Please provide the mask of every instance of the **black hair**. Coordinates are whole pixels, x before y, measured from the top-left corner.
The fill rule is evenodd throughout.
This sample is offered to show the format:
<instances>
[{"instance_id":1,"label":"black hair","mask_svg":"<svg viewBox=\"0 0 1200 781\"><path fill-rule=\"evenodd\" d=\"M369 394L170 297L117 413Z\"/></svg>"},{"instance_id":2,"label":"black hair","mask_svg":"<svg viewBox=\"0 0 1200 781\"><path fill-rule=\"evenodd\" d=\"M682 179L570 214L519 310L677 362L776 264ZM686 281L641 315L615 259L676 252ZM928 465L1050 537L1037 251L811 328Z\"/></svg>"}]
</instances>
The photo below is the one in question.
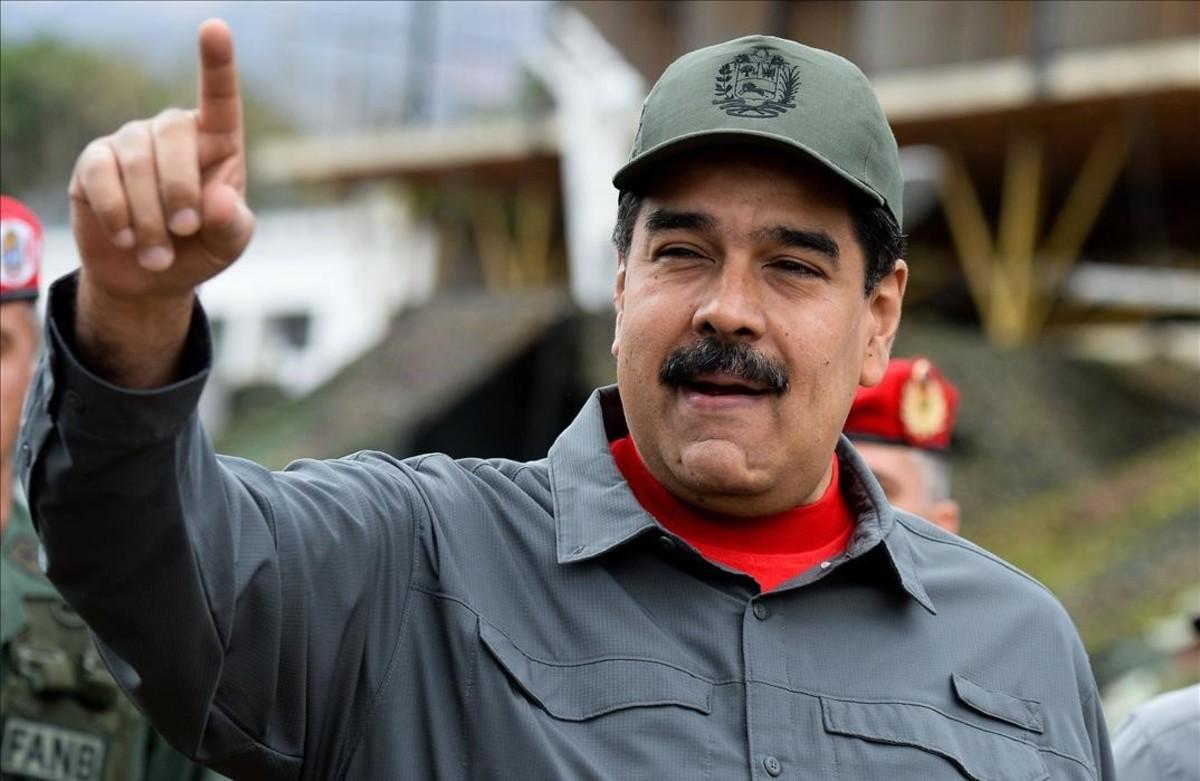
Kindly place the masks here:
<instances>
[{"instance_id":1,"label":"black hair","mask_svg":"<svg viewBox=\"0 0 1200 781\"><path fill-rule=\"evenodd\" d=\"M881 280L893 271L895 264L905 253L905 238L889 211L884 207L857 193L852 193L850 210L854 230L863 252L865 261L865 294L870 294ZM612 238L618 254L627 258L631 248L633 232L644 201L643 194L628 190L619 192L617 216Z\"/></svg>"}]
</instances>

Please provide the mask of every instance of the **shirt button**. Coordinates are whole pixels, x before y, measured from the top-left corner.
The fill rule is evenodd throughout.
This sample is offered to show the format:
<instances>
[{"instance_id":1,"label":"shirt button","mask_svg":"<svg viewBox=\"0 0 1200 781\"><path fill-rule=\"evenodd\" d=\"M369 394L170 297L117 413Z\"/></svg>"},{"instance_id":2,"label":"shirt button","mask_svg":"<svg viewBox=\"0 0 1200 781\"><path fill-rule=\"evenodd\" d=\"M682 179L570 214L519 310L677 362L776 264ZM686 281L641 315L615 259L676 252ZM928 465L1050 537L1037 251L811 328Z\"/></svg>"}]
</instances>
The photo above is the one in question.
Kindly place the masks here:
<instances>
[{"instance_id":1,"label":"shirt button","mask_svg":"<svg viewBox=\"0 0 1200 781\"><path fill-rule=\"evenodd\" d=\"M764 620L768 617L770 612L767 606L761 602L755 602L752 609L755 617L760 620Z\"/></svg>"},{"instance_id":2,"label":"shirt button","mask_svg":"<svg viewBox=\"0 0 1200 781\"><path fill-rule=\"evenodd\" d=\"M20 448L22 463L22 467L27 470L29 469L32 463L32 451L30 445L26 442L22 442Z\"/></svg>"},{"instance_id":3,"label":"shirt button","mask_svg":"<svg viewBox=\"0 0 1200 781\"><path fill-rule=\"evenodd\" d=\"M773 777L778 777L782 772L782 763L774 756L767 756L763 761L764 767L769 775Z\"/></svg>"},{"instance_id":4,"label":"shirt button","mask_svg":"<svg viewBox=\"0 0 1200 781\"><path fill-rule=\"evenodd\" d=\"M658 538L658 544L661 550L666 553L674 553L676 550L676 545L672 538L667 535L663 535Z\"/></svg>"},{"instance_id":5,"label":"shirt button","mask_svg":"<svg viewBox=\"0 0 1200 781\"><path fill-rule=\"evenodd\" d=\"M68 390L64 395L64 401L68 407L77 412L82 412L84 405L83 400L79 393L73 390Z\"/></svg>"}]
</instances>

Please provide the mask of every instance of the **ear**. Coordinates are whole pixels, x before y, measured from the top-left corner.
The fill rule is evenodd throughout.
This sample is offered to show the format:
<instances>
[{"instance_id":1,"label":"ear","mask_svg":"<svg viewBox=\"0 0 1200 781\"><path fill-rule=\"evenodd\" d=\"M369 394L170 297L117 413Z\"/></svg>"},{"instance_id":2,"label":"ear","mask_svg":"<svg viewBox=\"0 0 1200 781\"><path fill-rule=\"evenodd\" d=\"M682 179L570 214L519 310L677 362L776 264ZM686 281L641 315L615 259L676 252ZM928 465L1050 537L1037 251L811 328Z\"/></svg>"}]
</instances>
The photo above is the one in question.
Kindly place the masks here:
<instances>
[{"instance_id":1,"label":"ear","mask_svg":"<svg viewBox=\"0 0 1200 781\"><path fill-rule=\"evenodd\" d=\"M618 355L623 313L623 300L626 276L626 267L624 255L617 254L617 268L613 300L616 316L613 342L610 351L615 359Z\"/></svg>"},{"instance_id":2,"label":"ear","mask_svg":"<svg viewBox=\"0 0 1200 781\"><path fill-rule=\"evenodd\" d=\"M958 503L952 499L942 499L932 505L928 520L947 531L957 535L960 527L960 508Z\"/></svg>"},{"instance_id":3,"label":"ear","mask_svg":"<svg viewBox=\"0 0 1200 781\"><path fill-rule=\"evenodd\" d=\"M901 319L902 302L907 282L907 264L902 260L897 260L894 270L881 280L870 294L867 301L867 342L859 382L864 387L874 387L882 380L890 358L890 354Z\"/></svg>"}]
</instances>

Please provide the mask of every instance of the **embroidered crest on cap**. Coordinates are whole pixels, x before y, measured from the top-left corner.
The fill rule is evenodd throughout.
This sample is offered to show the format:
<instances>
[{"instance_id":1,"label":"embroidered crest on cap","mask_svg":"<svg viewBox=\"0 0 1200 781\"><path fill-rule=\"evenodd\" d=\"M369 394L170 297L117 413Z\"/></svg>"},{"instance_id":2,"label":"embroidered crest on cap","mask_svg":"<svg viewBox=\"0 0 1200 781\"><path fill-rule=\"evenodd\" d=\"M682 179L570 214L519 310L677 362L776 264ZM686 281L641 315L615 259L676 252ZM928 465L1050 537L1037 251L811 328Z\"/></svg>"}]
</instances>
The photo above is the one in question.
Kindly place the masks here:
<instances>
[{"instance_id":1,"label":"embroidered crest on cap","mask_svg":"<svg viewBox=\"0 0 1200 781\"><path fill-rule=\"evenodd\" d=\"M718 69L714 86L715 98L712 102L731 116L754 118L773 118L795 107L794 99L800 85L799 68L790 64L770 47L758 46L749 53L741 53Z\"/></svg>"},{"instance_id":2,"label":"embroidered crest on cap","mask_svg":"<svg viewBox=\"0 0 1200 781\"><path fill-rule=\"evenodd\" d=\"M39 254L38 237L29 224L19 219L0 221L0 280L6 287L20 287L27 283L36 273Z\"/></svg>"},{"instance_id":3,"label":"embroidered crest on cap","mask_svg":"<svg viewBox=\"0 0 1200 781\"><path fill-rule=\"evenodd\" d=\"M931 378L931 365L926 359L919 359L914 363L911 375L902 390L900 408L900 420L911 436L920 439L933 436L944 430L947 424L949 405L942 385Z\"/></svg>"}]
</instances>

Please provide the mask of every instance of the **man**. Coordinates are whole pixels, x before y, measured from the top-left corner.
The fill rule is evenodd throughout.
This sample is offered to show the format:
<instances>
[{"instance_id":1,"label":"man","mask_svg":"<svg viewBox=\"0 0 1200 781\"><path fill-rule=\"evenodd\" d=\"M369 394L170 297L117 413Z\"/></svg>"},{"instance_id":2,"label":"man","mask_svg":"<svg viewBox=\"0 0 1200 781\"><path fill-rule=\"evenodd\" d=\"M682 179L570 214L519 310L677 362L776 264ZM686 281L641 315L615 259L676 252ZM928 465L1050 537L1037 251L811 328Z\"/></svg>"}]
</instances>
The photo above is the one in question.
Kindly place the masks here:
<instances>
[{"instance_id":1,"label":"man","mask_svg":"<svg viewBox=\"0 0 1200 781\"><path fill-rule=\"evenodd\" d=\"M39 332L36 310L43 230L36 215L16 199L0 195L0 242L4 248L0 275L0 627L0 776L6 779L54 779L124 781L200 778L203 770L193 766L149 730L135 707L126 699L104 665L81 618L64 603L38 566L38 546L23 498L14 488L12 454L17 435L21 405L33 372Z\"/></svg>"},{"instance_id":2,"label":"man","mask_svg":"<svg viewBox=\"0 0 1200 781\"><path fill-rule=\"evenodd\" d=\"M927 358L892 359L882 381L877 386L858 389L843 430L878 481L892 506L923 518L952 533L959 533L960 505L950 497L950 468L944 453L949 447L958 404L958 391Z\"/></svg>"},{"instance_id":3,"label":"man","mask_svg":"<svg viewBox=\"0 0 1200 781\"><path fill-rule=\"evenodd\" d=\"M215 20L200 28L201 86L198 112L169 111L93 142L81 155L70 188L82 273L58 282L50 298L50 348L23 433L32 505L48 552L48 572L97 633L120 680L173 743L235 778L876 778L1112 778L1107 738L1086 657L1065 613L1040 585L970 545L894 513L867 469L839 434L856 387L881 381L899 315L907 268L899 258L900 173L894 140L864 76L844 59L788 41L754 36L689 54L669 68L648 97L631 163L618 172L616 387L599 390L540 462L422 457L402 461L374 452L277 471L214 455L194 412L212 355L195 287L233 262L251 239L238 92L230 31Z\"/></svg>"},{"instance_id":4,"label":"man","mask_svg":"<svg viewBox=\"0 0 1200 781\"><path fill-rule=\"evenodd\" d=\"M1122 781L1200 781L1200 685L1193 685L1156 696L1138 708L1118 727L1113 740L1113 751L1117 770Z\"/></svg>"}]
</instances>

